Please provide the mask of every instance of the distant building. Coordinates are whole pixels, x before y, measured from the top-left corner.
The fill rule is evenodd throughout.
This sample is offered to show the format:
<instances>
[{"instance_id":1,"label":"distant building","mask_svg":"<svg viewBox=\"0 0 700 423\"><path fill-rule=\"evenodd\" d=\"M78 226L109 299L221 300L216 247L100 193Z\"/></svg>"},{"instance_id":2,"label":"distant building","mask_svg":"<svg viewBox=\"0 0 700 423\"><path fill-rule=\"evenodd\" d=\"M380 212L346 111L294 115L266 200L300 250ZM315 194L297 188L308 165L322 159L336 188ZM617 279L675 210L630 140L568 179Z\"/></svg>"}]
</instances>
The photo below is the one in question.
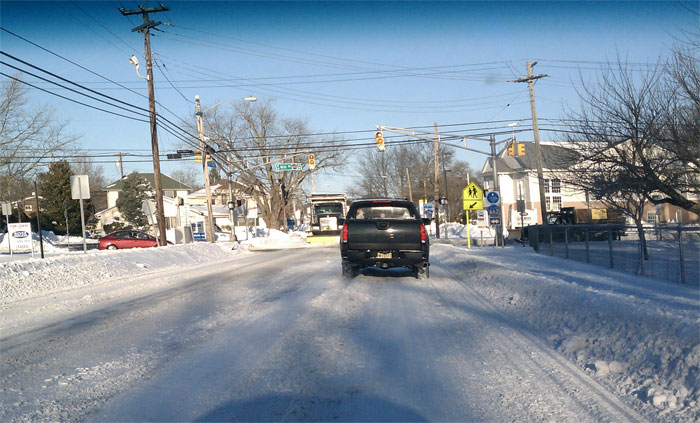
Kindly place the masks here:
<instances>
[{"instance_id":1,"label":"distant building","mask_svg":"<svg viewBox=\"0 0 700 423\"><path fill-rule=\"evenodd\" d=\"M534 142L521 142L525 147L525 156L509 156L506 147L497 154L496 167L503 213L502 220L505 227L513 229L532 224L542 223L536 155ZM595 198L589 198L586 193L577 188L567 185L559 178L566 170L566 165L575 153L561 143L541 142L540 147L542 159L546 211L557 211L564 207L587 208L605 208L603 204ZM700 216L668 204L654 205L650 203L645 207L644 218L647 223L700 223ZM485 190L493 189L494 185L491 159L487 157L481 171L481 175ZM517 210L517 200L524 200L526 212L522 219Z\"/></svg>"},{"instance_id":2,"label":"distant building","mask_svg":"<svg viewBox=\"0 0 700 423\"><path fill-rule=\"evenodd\" d=\"M38 206L41 206L41 202L43 201L43 197L41 196L38 197L39 202L37 204L37 199L33 192L32 195L23 199L19 203L21 208L28 217L32 218L36 215ZM42 207L39 211L43 211Z\"/></svg>"},{"instance_id":3,"label":"distant building","mask_svg":"<svg viewBox=\"0 0 700 423\"><path fill-rule=\"evenodd\" d=\"M96 226L96 232L104 233L108 230L104 228L115 223L128 224L124 220L116 207L116 203L120 193L123 189L124 185L123 178L106 186L103 190L106 194L106 208L95 213L98 222ZM164 207L167 229L177 226L177 213L174 209L177 202L176 198L182 198L185 203L192 188L187 185L161 173L161 182L164 200L168 198L172 200L167 202L172 207ZM145 173L135 172L145 179L150 189L146 192L150 198L155 198L154 177L154 173Z\"/></svg>"}]
</instances>

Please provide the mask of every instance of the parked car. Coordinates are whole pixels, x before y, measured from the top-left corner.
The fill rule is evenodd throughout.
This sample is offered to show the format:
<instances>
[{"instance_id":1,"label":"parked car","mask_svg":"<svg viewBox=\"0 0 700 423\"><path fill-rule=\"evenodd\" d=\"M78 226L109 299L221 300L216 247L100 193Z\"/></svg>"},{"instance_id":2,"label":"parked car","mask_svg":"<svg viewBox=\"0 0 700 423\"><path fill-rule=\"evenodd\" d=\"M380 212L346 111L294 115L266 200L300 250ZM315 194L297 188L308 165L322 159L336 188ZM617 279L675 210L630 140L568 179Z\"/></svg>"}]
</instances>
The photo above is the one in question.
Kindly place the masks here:
<instances>
[{"instance_id":1,"label":"parked car","mask_svg":"<svg viewBox=\"0 0 700 423\"><path fill-rule=\"evenodd\" d=\"M103 237L99 238L98 245L98 250L111 249L145 248L158 246L156 237L140 231L134 230L120 230L111 233Z\"/></svg>"}]
</instances>

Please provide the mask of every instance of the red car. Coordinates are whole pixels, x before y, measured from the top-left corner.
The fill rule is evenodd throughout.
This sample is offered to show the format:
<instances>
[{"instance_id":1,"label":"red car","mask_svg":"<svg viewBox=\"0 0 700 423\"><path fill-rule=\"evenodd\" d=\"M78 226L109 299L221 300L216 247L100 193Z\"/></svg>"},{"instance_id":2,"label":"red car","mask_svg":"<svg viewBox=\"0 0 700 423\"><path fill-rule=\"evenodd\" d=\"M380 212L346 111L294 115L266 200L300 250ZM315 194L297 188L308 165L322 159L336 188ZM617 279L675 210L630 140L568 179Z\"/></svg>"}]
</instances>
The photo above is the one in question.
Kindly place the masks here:
<instances>
[{"instance_id":1,"label":"red car","mask_svg":"<svg viewBox=\"0 0 700 423\"><path fill-rule=\"evenodd\" d=\"M140 231L134 230L120 230L111 233L103 237L99 238L98 248L99 250L110 249L121 249L136 248L157 247L157 241L156 237Z\"/></svg>"}]
</instances>

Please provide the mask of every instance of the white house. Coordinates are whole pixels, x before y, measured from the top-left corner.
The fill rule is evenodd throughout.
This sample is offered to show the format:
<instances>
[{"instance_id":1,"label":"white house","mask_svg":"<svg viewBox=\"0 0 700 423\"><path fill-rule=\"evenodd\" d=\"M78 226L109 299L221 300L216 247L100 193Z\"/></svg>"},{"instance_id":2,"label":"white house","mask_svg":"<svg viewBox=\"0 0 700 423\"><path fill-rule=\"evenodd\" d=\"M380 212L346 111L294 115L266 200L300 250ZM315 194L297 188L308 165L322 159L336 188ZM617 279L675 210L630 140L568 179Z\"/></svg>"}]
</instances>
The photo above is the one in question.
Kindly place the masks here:
<instances>
[{"instance_id":1,"label":"white house","mask_svg":"<svg viewBox=\"0 0 700 423\"><path fill-rule=\"evenodd\" d=\"M122 190L124 185L123 178L110 184L103 188L107 195L107 208L99 211L94 214L98 221L95 232L102 233L106 232L105 226L115 222L126 223L117 209L116 204L119 194ZM188 195L192 190L190 187L164 174L161 174L161 182L163 193L164 202L164 210L166 218L166 229L175 227L177 223L176 221L177 213L165 205L168 199L170 203L175 204L175 198L182 198L185 202ZM150 189L147 193L149 197L154 198L154 178L153 173L148 173L132 172L142 176L146 181Z\"/></svg>"},{"instance_id":2,"label":"white house","mask_svg":"<svg viewBox=\"0 0 700 423\"><path fill-rule=\"evenodd\" d=\"M510 156L505 148L497 154L496 168L503 213L502 220L504 227L512 229L537 223L542 223L536 155L534 142L524 142L525 156ZM565 172L566 164L571 162L574 151L562 143L540 142L542 161L546 211L556 211L564 207L587 208L606 208L602 203L593 198L588 198L586 193L561 181L558 176ZM649 204L645 209L645 220L651 223L673 222L698 223L698 216L674 206L665 205L655 206ZM493 189L494 185L491 159L487 158L481 171L485 191ZM527 214L522 218L517 210L517 200L524 200Z\"/></svg>"}]
</instances>

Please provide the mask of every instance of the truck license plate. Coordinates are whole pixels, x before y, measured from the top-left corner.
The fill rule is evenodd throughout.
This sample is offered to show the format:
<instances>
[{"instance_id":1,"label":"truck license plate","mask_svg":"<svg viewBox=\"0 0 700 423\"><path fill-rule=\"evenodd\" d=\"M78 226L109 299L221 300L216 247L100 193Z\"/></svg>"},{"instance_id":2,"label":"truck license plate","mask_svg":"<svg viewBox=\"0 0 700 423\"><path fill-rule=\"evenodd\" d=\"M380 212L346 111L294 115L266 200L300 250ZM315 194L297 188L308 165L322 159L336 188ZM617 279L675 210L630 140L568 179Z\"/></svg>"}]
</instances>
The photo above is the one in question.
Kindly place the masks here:
<instances>
[{"instance_id":1,"label":"truck license plate","mask_svg":"<svg viewBox=\"0 0 700 423\"><path fill-rule=\"evenodd\" d=\"M379 259L391 259L392 257L392 253L390 252L377 252L377 256L375 256Z\"/></svg>"}]
</instances>

